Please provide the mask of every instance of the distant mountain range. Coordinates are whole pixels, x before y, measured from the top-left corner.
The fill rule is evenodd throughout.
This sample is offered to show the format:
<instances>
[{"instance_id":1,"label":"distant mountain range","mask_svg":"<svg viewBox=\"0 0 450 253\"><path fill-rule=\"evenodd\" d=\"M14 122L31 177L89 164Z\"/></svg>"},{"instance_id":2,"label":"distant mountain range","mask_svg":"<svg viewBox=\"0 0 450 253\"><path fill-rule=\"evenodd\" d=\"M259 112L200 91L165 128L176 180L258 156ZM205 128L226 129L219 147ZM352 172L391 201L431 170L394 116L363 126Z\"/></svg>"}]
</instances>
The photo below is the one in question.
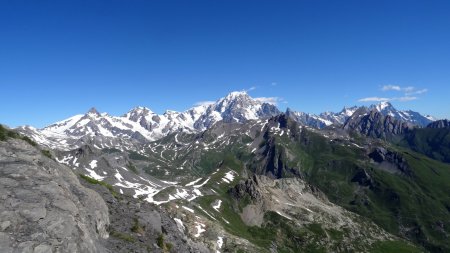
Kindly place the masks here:
<instances>
[{"instance_id":1,"label":"distant mountain range","mask_svg":"<svg viewBox=\"0 0 450 253\"><path fill-rule=\"evenodd\" d=\"M70 149L88 141L93 142L88 136L95 136L95 142L99 147L110 146L131 147L137 142L157 140L172 133L180 131L190 133L202 131L209 128L214 124L220 121L228 123L243 123L250 120L265 119L278 115L282 112L273 104L263 102L249 96L245 91L233 92L211 104L193 107L183 112L167 111L161 115L153 112L147 107L135 107L123 116L112 116L106 113L100 113L94 108L90 109L87 113L74 116L40 129L29 126L18 127L19 131L31 136L40 144L53 148ZM349 118L357 111L368 113L374 110L385 116L416 126L423 127L431 123L435 119L429 115L425 116L411 110L405 111L396 110L389 102L384 102L368 107L345 107L339 112L325 112L318 115L297 111L288 108L285 113L288 117L302 125L320 129L333 125L344 125ZM114 137L121 137L120 140Z\"/></svg>"}]
</instances>

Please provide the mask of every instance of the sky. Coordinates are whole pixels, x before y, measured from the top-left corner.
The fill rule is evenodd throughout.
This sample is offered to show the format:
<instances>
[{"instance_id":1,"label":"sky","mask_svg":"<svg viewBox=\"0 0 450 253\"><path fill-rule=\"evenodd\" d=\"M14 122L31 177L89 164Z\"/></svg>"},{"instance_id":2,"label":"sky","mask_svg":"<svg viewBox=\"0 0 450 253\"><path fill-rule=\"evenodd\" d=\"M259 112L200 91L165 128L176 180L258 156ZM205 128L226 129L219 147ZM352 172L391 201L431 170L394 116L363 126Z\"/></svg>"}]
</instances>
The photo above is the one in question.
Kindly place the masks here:
<instances>
[{"instance_id":1,"label":"sky","mask_svg":"<svg viewBox=\"0 0 450 253\"><path fill-rule=\"evenodd\" d=\"M252 97L270 97L282 110L287 108L307 112L340 111L344 106L365 105L388 100L398 109L410 109L441 118L450 118L450 1L402 1L398 0L336 1L310 0L305 1L223 0L138 1L112 0L45 1L3 0L0 4L0 76L1 98L0 123L10 126L29 125L41 127L76 114L84 113L93 107L113 115L122 115L135 106L145 106L158 113L163 113L166 109L183 111L202 101L216 100L232 91L247 90Z\"/></svg>"}]
</instances>

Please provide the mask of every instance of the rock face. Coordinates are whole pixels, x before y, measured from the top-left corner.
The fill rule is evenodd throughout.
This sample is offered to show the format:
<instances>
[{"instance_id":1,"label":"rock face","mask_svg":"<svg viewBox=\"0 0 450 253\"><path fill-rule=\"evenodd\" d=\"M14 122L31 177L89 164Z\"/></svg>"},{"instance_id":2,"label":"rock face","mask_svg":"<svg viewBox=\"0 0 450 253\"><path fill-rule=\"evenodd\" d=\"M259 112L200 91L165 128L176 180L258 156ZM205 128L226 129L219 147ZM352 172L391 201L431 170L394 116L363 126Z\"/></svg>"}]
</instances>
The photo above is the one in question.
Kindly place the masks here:
<instances>
[{"instance_id":1,"label":"rock face","mask_svg":"<svg viewBox=\"0 0 450 253\"><path fill-rule=\"evenodd\" d=\"M402 134L406 132L409 128L412 128L412 126L405 122L398 120L391 116L385 116L380 112L374 109L368 112L366 108L361 108L356 111L346 122L343 128L347 130L355 131L366 136L377 138L389 138L393 136Z\"/></svg>"},{"instance_id":2,"label":"rock face","mask_svg":"<svg viewBox=\"0 0 450 253\"><path fill-rule=\"evenodd\" d=\"M288 136L295 136L299 130L299 124L286 114L281 114L269 119L263 134L262 133L264 139L261 143L259 149L261 152L254 158L264 162L252 169L255 173L265 175L271 178L278 179L283 177L300 176L299 169L288 164L290 157L290 155L287 149L277 144L278 137L278 133L282 131L283 132L289 133Z\"/></svg>"},{"instance_id":3,"label":"rock face","mask_svg":"<svg viewBox=\"0 0 450 253\"><path fill-rule=\"evenodd\" d=\"M0 252L105 252L107 250L102 246L101 241L109 237L107 230L109 222L108 209L103 199L95 192L82 186L73 172L67 167L59 164L42 154L40 150L21 140L10 139L0 143Z\"/></svg>"},{"instance_id":4,"label":"rock face","mask_svg":"<svg viewBox=\"0 0 450 253\"><path fill-rule=\"evenodd\" d=\"M251 226L266 227L271 225L265 217L271 213L283 218L286 221L296 220L294 227L306 227L313 223L320 222L321 226L327 229L343 230L344 226L347 231L351 231L349 237L362 242L381 239L388 239L389 235L374 225L370 223L361 224L356 221L361 218L331 203L322 192L315 187L298 178L294 178L272 179L265 176L255 175L251 178L240 182L234 187L227 192L235 202L234 205L239 205L242 209L241 218L244 223ZM339 241L341 252L347 252L355 250L349 243L349 238L344 238ZM289 234L290 240L298 240L298 237ZM300 242L305 243L309 240L305 236ZM326 252L335 252L331 249L327 249ZM328 240L324 237L321 237L322 240Z\"/></svg>"},{"instance_id":5,"label":"rock face","mask_svg":"<svg viewBox=\"0 0 450 253\"><path fill-rule=\"evenodd\" d=\"M445 119L446 120L441 120L435 121L431 123L428 126L427 124L427 128L450 128L450 121Z\"/></svg>"},{"instance_id":6,"label":"rock face","mask_svg":"<svg viewBox=\"0 0 450 253\"><path fill-rule=\"evenodd\" d=\"M289 118L297 122L302 125L321 129L334 123L334 122L328 120L313 114L306 113L302 112L293 111L289 108L288 107L285 113Z\"/></svg>"},{"instance_id":7,"label":"rock face","mask_svg":"<svg viewBox=\"0 0 450 253\"><path fill-rule=\"evenodd\" d=\"M344 107L341 111L337 113L331 112L325 112L320 114L319 116L323 119L327 120L333 123L333 124L337 124L341 125L345 123L345 122L358 108L357 106L354 106L350 107Z\"/></svg>"},{"instance_id":8,"label":"rock face","mask_svg":"<svg viewBox=\"0 0 450 253\"><path fill-rule=\"evenodd\" d=\"M390 116L398 120L404 121L416 126L424 127L435 119L432 116L428 115L424 116L417 112L410 110L402 111L398 110L389 102L382 102L376 105L372 105L368 108L371 110L376 110L385 116Z\"/></svg>"},{"instance_id":9,"label":"rock face","mask_svg":"<svg viewBox=\"0 0 450 253\"><path fill-rule=\"evenodd\" d=\"M229 190L228 193L235 199L239 201L241 201L245 196L249 196L252 201L256 201L258 202L262 200L262 194L259 189L258 184L258 178L259 177L255 176L253 178L245 180L246 181L241 182L234 187Z\"/></svg>"},{"instance_id":10,"label":"rock face","mask_svg":"<svg viewBox=\"0 0 450 253\"><path fill-rule=\"evenodd\" d=\"M382 165L380 168L387 170L393 173L398 173L403 174L411 177L413 173L406 159L398 153L390 151L380 147L379 147L369 154L369 156L374 161Z\"/></svg>"}]
</instances>

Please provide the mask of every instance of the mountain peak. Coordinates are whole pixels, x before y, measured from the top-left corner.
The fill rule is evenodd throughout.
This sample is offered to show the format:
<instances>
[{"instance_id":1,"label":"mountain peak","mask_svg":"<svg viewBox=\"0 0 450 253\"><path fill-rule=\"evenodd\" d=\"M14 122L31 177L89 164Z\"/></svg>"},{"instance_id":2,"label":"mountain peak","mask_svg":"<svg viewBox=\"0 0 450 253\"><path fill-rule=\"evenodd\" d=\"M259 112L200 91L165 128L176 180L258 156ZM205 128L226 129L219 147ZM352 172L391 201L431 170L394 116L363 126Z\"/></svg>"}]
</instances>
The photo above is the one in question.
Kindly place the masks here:
<instances>
[{"instance_id":1,"label":"mountain peak","mask_svg":"<svg viewBox=\"0 0 450 253\"><path fill-rule=\"evenodd\" d=\"M147 115L153 113L149 108L141 106L138 106L133 108L127 113L143 114Z\"/></svg>"},{"instance_id":2,"label":"mountain peak","mask_svg":"<svg viewBox=\"0 0 450 253\"><path fill-rule=\"evenodd\" d=\"M91 107L93 108L90 108L88 112L85 114L91 115L100 116L100 114L95 107Z\"/></svg>"},{"instance_id":3,"label":"mountain peak","mask_svg":"<svg viewBox=\"0 0 450 253\"><path fill-rule=\"evenodd\" d=\"M379 111L381 112L382 111L389 109L395 110L395 109L392 104L388 101L383 101L378 104L371 107L371 108L375 108Z\"/></svg>"},{"instance_id":4,"label":"mountain peak","mask_svg":"<svg viewBox=\"0 0 450 253\"><path fill-rule=\"evenodd\" d=\"M230 92L226 97L227 98L232 98L242 96L248 96L248 93L245 91L232 91L234 92Z\"/></svg>"}]
</instances>

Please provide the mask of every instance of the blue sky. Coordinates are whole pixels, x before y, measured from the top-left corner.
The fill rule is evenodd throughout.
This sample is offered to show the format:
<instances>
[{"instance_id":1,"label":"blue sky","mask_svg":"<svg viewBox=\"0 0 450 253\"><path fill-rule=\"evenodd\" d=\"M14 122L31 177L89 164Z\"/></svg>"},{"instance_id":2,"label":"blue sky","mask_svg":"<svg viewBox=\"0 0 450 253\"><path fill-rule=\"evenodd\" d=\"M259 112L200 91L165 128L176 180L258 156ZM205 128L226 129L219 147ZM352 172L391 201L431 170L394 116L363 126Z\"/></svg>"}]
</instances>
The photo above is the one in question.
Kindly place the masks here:
<instances>
[{"instance_id":1,"label":"blue sky","mask_svg":"<svg viewBox=\"0 0 450 253\"><path fill-rule=\"evenodd\" d=\"M0 83L2 90L0 122L12 126L27 124L39 127L86 111L93 106L114 115L121 115L134 106L146 106L159 113L167 109L184 110L201 101L217 99L234 90L249 90L250 95L256 97L277 97L282 110L287 107L306 112L339 111L344 106L369 104L376 100L392 99L395 106L401 109L410 109L450 119L450 1L312 1L229 1L126 1L122 0L94 1L40 1L6 0L0 2Z\"/></svg>"}]
</instances>

